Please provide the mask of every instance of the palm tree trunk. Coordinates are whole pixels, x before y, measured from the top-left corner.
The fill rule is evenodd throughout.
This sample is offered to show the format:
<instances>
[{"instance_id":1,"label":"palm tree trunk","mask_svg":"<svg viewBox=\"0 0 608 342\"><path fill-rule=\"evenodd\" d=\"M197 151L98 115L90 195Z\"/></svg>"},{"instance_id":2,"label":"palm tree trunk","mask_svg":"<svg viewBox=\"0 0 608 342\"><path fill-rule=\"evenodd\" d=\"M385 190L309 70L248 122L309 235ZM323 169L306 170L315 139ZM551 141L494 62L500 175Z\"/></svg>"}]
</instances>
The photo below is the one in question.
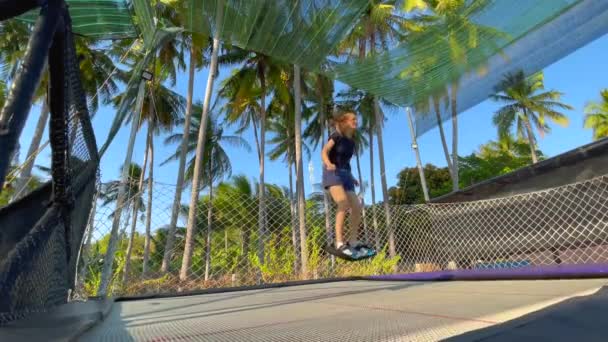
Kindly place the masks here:
<instances>
[{"instance_id":1,"label":"palm tree trunk","mask_svg":"<svg viewBox=\"0 0 608 342\"><path fill-rule=\"evenodd\" d=\"M253 126L253 130L254 138L256 146L256 151L258 156L258 160L262 159L261 158L261 147L259 141L257 126L256 122L256 118L253 118L251 121Z\"/></svg>"},{"instance_id":2,"label":"palm tree trunk","mask_svg":"<svg viewBox=\"0 0 608 342\"><path fill-rule=\"evenodd\" d=\"M371 128L368 130L370 145L370 187L372 203L371 209L372 213L372 217L374 230L374 237L376 250L380 250L380 239L379 235L378 222L376 212L375 188L374 165L374 156L373 131Z\"/></svg>"},{"instance_id":3,"label":"palm tree trunk","mask_svg":"<svg viewBox=\"0 0 608 342\"><path fill-rule=\"evenodd\" d=\"M327 245L331 245L335 239L333 238L334 232L331 225L330 202L328 191L323 189L324 206L325 216L325 221L326 237ZM335 256L331 255L330 260L332 273L335 269ZM327 136L329 137L330 133L329 128L327 124L327 120L326 119L323 126L327 126ZM323 134L323 144L327 140Z\"/></svg>"},{"instance_id":4,"label":"palm tree trunk","mask_svg":"<svg viewBox=\"0 0 608 342\"><path fill-rule=\"evenodd\" d=\"M294 264L294 271L298 272L299 268L300 252L298 245L298 241L297 232L298 225L296 219L296 210L294 201L293 190L293 171L292 166L296 166L291 162L291 149L289 146L287 149L288 160L289 178L289 195L290 209L292 232L292 242L296 258L295 257Z\"/></svg>"},{"instance_id":5,"label":"palm tree trunk","mask_svg":"<svg viewBox=\"0 0 608 342\"><path fill-rule=\"evenodd\" d=\"M148 134L146 141L146 153L144 153L144 159L142 169L142 173L138 183L137 192L133 198L133 214L130 234L126 252L125 261L123 272L123 277L122 281L123 287L126 287L128 282L130 271L132 249L134 244L136 228L138 219L138 215L140 200L140 196L143 191L144 181L145 177L145 173L147 166L149 155L148 150L150 142L150 135Z\"/></svg>"},{"instance_id":6,"label":"palm tree trunk","mask_svg":"<svg viewBox=\"0 0 608 342\"><path fill-rule=\"evenodd\" d=\"M122 172L121 179L122 184L119 187L117 199L117 203L107 250L105 257L97 296L105 296L109 287L113 271L113 264L118 241L118 230L120 222L122 207L124 204L124 200L128 179L134 144L142 108L145 88L145 80L142 79L140 82L137 101L131 125L131 130L124 165Z\"/></svg>"},{"instance_id":7,"label":"palm tree trunk","mask_svg":"<svg viewBox=\"0 0 608 342\"><path fill-rule=\"evenodd\" d=\"M244 229L246 230L242 233L243 239L243 252L242 256L243 260L242 263L246 263L248 259L249 245L250 241L251 233L249 229ZM257 125L256 122L257 118L253 117L252 120L254 138L256 145L256 149L258 157L259 163L263 159L262 154L261 147L258 135ZM263 244L258 244L258 250L257 254L261 262L263 259ZM258 282L261 278L261 275L258 273L256 276L258 277ZM258 211L258 219L260 218L260 214ZM258 184L258 192L260 188ZM260 224L257 229L260 229ZM259 239L261 240L261 236Z\"/></svg>"},{"instance_id":8,"label":"palm tree trunk","mask_svg":"<svg viewBox=\"0 0 608 342\"><path fill-rule=\"evenodd\" d=\"M89 254L90 252L91 243L94 229L95 229L95 219L98 193L96 192L93 198L93 202L88 224L87 225L87 233L84 245L82 247L80 254L80 259L82 259L82 265L79 272L78 277L78 288L77 293L82 293L84 284L85 283L88 269L91 259Z\"/></svg>"},{"instance_id":9,"label":"palm tree trunk","mask_svg":"<svg viewBox=\"0 0 608 342\"><path fill-rule=\"evenodd\" d=\"M119 240L123 240L126 236L126 231L129 225L129 221L131 220L132 210L132 200L128 201L125 206L125 210L127 213L125 220L124 226L121 230L118 236L119 236Z\"/></svg>"},{"instance_id":10,"label":"palm tree trunk","mask_svg":"<svg viewBox=\"0 0 608 342\"><path fill-rule=\"evenodd\" d=\"M148 270L148 266L150 253L151 241L151 223L152 209L153 187L153 180L154 158L154 147L153 136L154 124L150 122L148 129L149 133L149 143L148 147L149 157L149 167L148 190L147 212L146 221L146 229L145 238L143 259L142 274L142 279L146 277Z\"/></svg>"},{"instance_id":11,"label":"palm tree trunk","mask_svg":"<svg viewBox=\"0 0 608 342\"><path fill-rule=\"evenodd\" d=\"M396 249L394 231L391 222L390 210L389 205L388 190L386 178L386 174L383 145L382 129L383 117L378 104L377 98L374 96L374 108L376 125L378 149L381 175L381 182L383 198L383 205L385 213L385 220L388 233L389 255L392 258L396 256Z\"/></svg>"},{"instance_id":12,"label":"palm tree trunk","mask_svg":"<svg viewBox=\"0 0 608 342\"><path fill-rule=\"evenodd\" d=\"M415 153L419 175L424 196L425 202L429 202L429 197L426 179L420 156L419 150L417 142L415 130L414 131L412 116L409 107L405 110L407 111L406 116L407 114L408 123L412 140L412 145Z\"/></svg>"},{"instance_id":13,"label":"palm tree trunk","mask_svg":"<svg viewBox=\"0 0 608 342\"><path fill-rule=\"evenodd\" d=\"M194 170L189 210L185 245L180 274L180 280L183 281L187 279L190 269L191 264L195 238L197 208L200 186L201 171L203 166L203 160L206 136L206 130L208 119L208 114L217 63L217 59L219 47L219 33L222 27L223 11L223 1L220 1L217 7L216 19L217 25L213 41L212 55L203 107L199 129Z\"/></svg>"},{"instance_id":14,"label":"palm tree trunk","mask_svg":"<svg viewBox=\"0 0 608 342\"><path fill-rule=\"evenodd\" d=\"M306 212L305 203L303 167L302 154L302 140L301 123L302 119L301 106L301 89L300 68L298 65L294 65L294 82L295 104L295 134L296 162L297 168L296 181L297 187L296 191L298 196L298 208L300 239L301 261L301 273L304 279L308 279L308 257L307 232L305 218Z\"/></svg>"},{"instance_id":15,"label":"palm tree trunk","mask_svg":"<svg viewBox=\"0 0 608 342\"><path fill-rule=\"evenodd\" d=\"M453 131L452 136L452 169L453 191L458 191L459 187L459 172L458 149L458 126L457 117L458 113L457 108L457 98L458 86L455 82L452 85L451 99L452 119L452 127Z\"/></svg>"},{"instance_id":16,"label":"palm tree trunk","mask_svg":"<svg viewBox=\"0 0 608 342\"><path fill-rule=\"evenodd\" d=\"M369 235L366 216L366 211L364 203L362 203L362 221L363 225L364 237L366 242L369 242ZM356 155L356 159L358 175L360 190L363 186L363 181L361 169L359 153L357 151Z\"/></svg>"},{"instance_id":17,"label":"palm tree trunk","mask_svg":"<svg viewBox=\"0 0 608 342\"><path fill-rule=\"evenodd\" d=\"M439 129L441 141L449 172L452 178L453 176L452 174L453 170L452 162L448 148L442 121L440 107L440 100L438 96L433 96L432 98Z\"/></svg>"},{"instance_id":18,"label":"palm tree trunk","mask_svg":"<svg viewBox=\"0 0 608 342\"><path fill-rule=\"evenodd\" d=\"M209 180L209 198L207 218L207 226L205 258L205 271L204 280L205 282L209 280L210 268L211 246L212 219L212 215L213 199L213 180L212 169L213 147L210 154L209 169L209 174L208 172Z\"/></svg>"},{"instance_id":19,"label":"palm tree trunk","mask_svg":"<svg viewBox=\"0 0 608 342\"><path fill-rule=\"evenodd\" d=\"M27 154L26 161L23 166L23 169L18 180L15 188L15 192L11 201L17 200L25 195L25 189L30 179L33 168L43 134L47 124L50 111L48 105L48 99L45 98L41 110L39 119Z\"/></svg>"},{"instance_id":20,"label":"palm tree trunk","mask_svg":"<svg viewBox=\"0 0 608 342\"><path fill-rule=\"evenodd\" d=\"M265 71L265 67L263 63L261 63L258 70L258 76L260 79L262 95L260 101L260 143L259 166L259 200L258 215L259 219L258 221L259 225L258 230L258 257L261 264L264 264L265 229L265 183L264 176L265 172L264 168L265 164L265 145L266 115L265 100L266 92ZM257 279L261 281L261 276Z\"/></svg>"},{"instance_id":21,"label":"palm tree trunk","mask_svg":"<svg viewBox=\"0 0 608 342\"><path fill-rule=\"evenodd\" d=\"M383 120L383 116L380 110L377 98L374 96L373 100L374 108L374 113L376 128L378 139L378 149L381 175L381 182L383 197L383 201L385 213L385 219L388 232L389 254L391 258L396 256L396 251L394 233L392 228L388 198L388 190L386 178L384 155L382 131ZM368 28L368 32L370 40L370 50L371 54L375 55L375 33L374 28L370 25Z\"/></svg>"},{"instance_id":22,"label":"palm tree trunk","mask_svg":"<svg viewBox=\"0 0 608 342\"><path fill-rule=\"evenodd\" d=\"M175 234L181 201L184 183L185 167L187 152L187 147L189 139L191 116L192 112L193 94L196 64L195 57L197 53L194 44L192 44L190 54L189 76L188 83L187 105L186 110L184 124L184 131L181 144L176 187L172 210L171 219L165 245L161 269L162 274L169 272L170 268L171 257L173 253L173 248L175 240Z\"/></svg>"},{"instance_id":23,"label":"palm tree trunk","mask_svg":"<svg viewBox=\"0 0 608 342\"><path fill-rule=\"evenodd\" d=\"M531 152L532 162L534 164L538 163L538 158L536 152L536 148L535 139L531 124L529 119L528 110L524 108L525 124L528 138Z\"/></svg>"}]
</instances>

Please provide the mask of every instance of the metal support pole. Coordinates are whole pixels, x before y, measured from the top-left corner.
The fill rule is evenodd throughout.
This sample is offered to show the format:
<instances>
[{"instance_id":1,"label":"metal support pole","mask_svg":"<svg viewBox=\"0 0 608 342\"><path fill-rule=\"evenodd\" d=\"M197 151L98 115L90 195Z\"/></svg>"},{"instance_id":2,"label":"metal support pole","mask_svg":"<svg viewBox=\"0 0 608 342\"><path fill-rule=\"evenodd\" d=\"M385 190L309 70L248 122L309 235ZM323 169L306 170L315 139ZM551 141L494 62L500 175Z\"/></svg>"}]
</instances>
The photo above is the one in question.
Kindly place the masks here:
<instances>
[{"instance_id":1,"label":"metal support pole","mask_svg":"<svg viewBox=\"0 0 608 342\"><path fill-rule=\"evenodd\" d=\"M63 2L62 0L49 0L47 5L41 12L31 36L23 61L19 67L16 77L10 90L4 107L0 113L0 193L3 188L6 175L9 171L11 159L27 119L31 106L33 97L36 90L52 43Z\"/></svg>"},{"instance_id":2,"label":"metal support pole","mask_svg":"<svg viewBox=\"0 0 608 342\"><path fill-rule=\"evenodd\" d=\"M430 198L429 197L424 170L422 166L419 150L416 137L415 131L413 125L413 121L411 115L410 107L407 107L406 110L408 122L409 127L412 140L412 148L416 156L417 164L418 169L425 201L425 202L429 202Z\"/></svg>"}]
</instances>

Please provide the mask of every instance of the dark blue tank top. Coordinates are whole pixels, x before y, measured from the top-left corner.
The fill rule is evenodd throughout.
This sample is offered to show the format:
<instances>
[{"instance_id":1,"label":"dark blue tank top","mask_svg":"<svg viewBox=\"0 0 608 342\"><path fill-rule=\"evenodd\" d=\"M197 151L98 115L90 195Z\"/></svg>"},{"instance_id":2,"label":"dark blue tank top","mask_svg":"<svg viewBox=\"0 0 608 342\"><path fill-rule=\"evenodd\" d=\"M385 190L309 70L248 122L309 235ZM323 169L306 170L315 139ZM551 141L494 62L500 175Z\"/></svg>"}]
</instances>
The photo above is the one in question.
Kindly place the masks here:
<instances>
[{"instance_id":1,"label":"dark blue tank top","mask_svg":"<svg viewBox=\"0 0 608 342\"><path fill-rule=\"evenodd\" d=\"M337 132L335 132L330 135L329 140L334 140L334 146L329 152L328 156L330 161L335 165L337 169L351 170L350 161L355 151L355 141Z\"/></svg>"}]
</instances>

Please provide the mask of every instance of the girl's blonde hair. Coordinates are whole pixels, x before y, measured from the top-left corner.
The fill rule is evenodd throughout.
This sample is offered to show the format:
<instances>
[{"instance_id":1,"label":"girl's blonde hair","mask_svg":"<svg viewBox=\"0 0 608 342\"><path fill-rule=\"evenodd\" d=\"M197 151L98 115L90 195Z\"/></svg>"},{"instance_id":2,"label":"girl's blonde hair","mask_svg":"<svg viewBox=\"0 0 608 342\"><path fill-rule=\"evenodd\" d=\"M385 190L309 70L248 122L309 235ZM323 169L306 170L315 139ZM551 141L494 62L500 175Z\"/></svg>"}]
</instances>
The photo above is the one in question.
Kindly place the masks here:
<instances>
[{"instance_id":1,"label":"girl's blonde hair","mask_svg":"<svg viewBox=\"0 0 608 342\"><path fill-rule=\"evenodd\" d=\"M356 114L352 111L343 111L334 116L333 121L332 119L332 124L339 132L344 133L345 133L345 123L348 119L350 115L356 117Z\"/></svg>"}]
</instances>

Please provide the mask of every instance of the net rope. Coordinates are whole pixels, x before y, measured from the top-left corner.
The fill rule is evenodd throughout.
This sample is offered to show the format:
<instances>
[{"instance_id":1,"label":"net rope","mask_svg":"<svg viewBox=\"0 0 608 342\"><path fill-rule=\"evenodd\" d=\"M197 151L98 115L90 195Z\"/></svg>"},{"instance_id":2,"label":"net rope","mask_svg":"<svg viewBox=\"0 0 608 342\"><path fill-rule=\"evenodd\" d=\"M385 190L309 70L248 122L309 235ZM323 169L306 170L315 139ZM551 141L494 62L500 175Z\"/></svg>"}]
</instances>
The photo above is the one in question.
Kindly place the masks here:
<instances>
[{"instance_id":1,"label":"net rope","mask_svg":"<svg viewBox=\"0 0 608 342\"><path fill-rule=\"evenodd\" d=\"M391 205L389 212L395 236L395 256L388 248L389 233L383 205L366 206L360 237L378 249L379 254L372 259L353 263L334 258L321 250L328 236L333 239L336 209L330 200L330 208L324 208L323 193L311 194L307 200L306 227L308 238L308 279L315 279L350 276L365 276L448 270L469 270L495 268L518 268L576 264L587 265L608 263L608 176L600 176L589 180L539 191L488 200L447 204ZM290 204L288 192L274 187L266 197L266 235L262 237L264 241L264 263L258 261L258 195L240 192L235 184L228 181L214 187L212 207L208 206L208 194L203 195L199 206L192 266L186 279L179 278L184 245L187 208L182 209L170 262L170 273L160 272L175 189L173 185L154 183L151 207L148 202L147 189L135 192L125 204L113 278L112 293L116 295L135 295L157 293L170 294L185 290L252 285L305 279L302 273L296 199ZM111 223L110 215L116 210L112 201L98 200L90 234L88 263L78 265L84 277L78 280L82 298L95 293L96 280L101 269ZM146 273L142 275L145 239L150 239L151 248ZM147 238L144 230L147 210L151 210L151 234ZM129 274L124 274L127 250L133 237ZM132 219L133 202L140 201L138 217L135 228ZM99 193L102 199L109 186L102 183ZM208 231L210 242L208 251L206 243Z\"/></svg>"},{"instance_id":2,"label":"net rope","mask_svg":"<svg viewBox=\"0 0 608 342\"><path fill-rule=\"evenodd\" d=\"M29 163L33 163L40 153L49 145L50 141L46 140L40 145L32 155L26 157L26 159L20 164L13 168L10 172L6 177L9 182L14 181L18 177L18 173L22 171L25 166ZM96 91L91 98L90 102L94 101L110 79L113 77L118 69L116 65L112 71L104 81L100 87L98 87ZM127 50L119 59L117 65L119 65L132 53L134 48L140 42L136 39L131 46ZM14 198L18 198L23 196L27 190L26 185L21 189L21 193L14 194ZM29 181L34 177L30 177Z\"/></svg>"},{"instance_id":3,"label":"net rope","mask_svg":"<svg viewBox=\"0 0 608 342\"><path fill-rule=\"evenodd\" d=\"M136 37L138 34L132 16L132 10L128 1L122 0L66 0L72 19L73 33L90 37L97 39L123 39ZM40 9L35 9L18 17L18 19L31 23L35 22Z\"/></svg>"}]
</instances>

